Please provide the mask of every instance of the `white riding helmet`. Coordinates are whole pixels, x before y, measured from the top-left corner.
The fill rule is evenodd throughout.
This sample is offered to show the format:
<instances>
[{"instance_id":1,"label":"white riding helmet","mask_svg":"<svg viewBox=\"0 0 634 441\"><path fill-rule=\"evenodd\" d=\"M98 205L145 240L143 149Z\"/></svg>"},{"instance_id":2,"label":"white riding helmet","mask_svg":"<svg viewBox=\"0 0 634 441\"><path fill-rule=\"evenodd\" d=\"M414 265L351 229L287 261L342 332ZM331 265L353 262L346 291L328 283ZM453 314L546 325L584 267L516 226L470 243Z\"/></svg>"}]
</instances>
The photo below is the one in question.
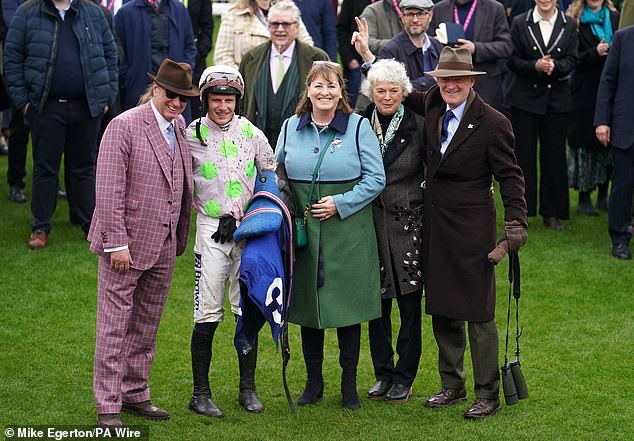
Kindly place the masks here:
<instances>
[{"instance_id":1,"label":"white riding helmet","mask_svg":"<svg viewBox=\"0 0 634 441\"><path fill-rule=\"evenodd\" d=\"M203 103L206 101L205 94L209 92L216 94L233 94L238 96L238 98L243 98L244 94L244 82L243 78L238 70L230 66L224 65L208 66L202 73L199 83L200 96Z\"/></svg>"}]
</instances>

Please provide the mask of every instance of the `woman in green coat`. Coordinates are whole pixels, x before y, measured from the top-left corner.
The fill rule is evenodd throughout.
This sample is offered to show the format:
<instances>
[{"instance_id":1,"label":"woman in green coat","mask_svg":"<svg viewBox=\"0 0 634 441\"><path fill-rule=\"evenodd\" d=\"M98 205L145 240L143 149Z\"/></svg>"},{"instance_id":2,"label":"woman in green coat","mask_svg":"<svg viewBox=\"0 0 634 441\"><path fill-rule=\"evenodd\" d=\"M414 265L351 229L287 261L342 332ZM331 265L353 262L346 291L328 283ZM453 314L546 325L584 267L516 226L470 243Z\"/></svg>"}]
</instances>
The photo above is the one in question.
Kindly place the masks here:
<instances>
[{"instance_id":1,"label":"woman in green coat","mask_svg":"<svg viewBox=\"0 0 634 441\"><path fill-rule=\"evenodd\" d=\"M308 377L305 389L297 405L312 404L322 397L324 387L322 369L325 328L337 328L342 371L341 388L343 406L352 409L361 407L355 385L360 343L360 323L374 319L381 315L378 253L371 204L385 186L385 177L379 145L368 120L352 113L344 88L343 78L339 66L331 62L315 62L306 79L306 88L294 115L283 124L276 148L276 161L284 164L299 216L305 213L308 244L296 250L295 282L293 302L289 310L289 321L301 325L302 345ZM309 198L312 176L317 167L314 191Z\"/></svg>"}]
</instances>

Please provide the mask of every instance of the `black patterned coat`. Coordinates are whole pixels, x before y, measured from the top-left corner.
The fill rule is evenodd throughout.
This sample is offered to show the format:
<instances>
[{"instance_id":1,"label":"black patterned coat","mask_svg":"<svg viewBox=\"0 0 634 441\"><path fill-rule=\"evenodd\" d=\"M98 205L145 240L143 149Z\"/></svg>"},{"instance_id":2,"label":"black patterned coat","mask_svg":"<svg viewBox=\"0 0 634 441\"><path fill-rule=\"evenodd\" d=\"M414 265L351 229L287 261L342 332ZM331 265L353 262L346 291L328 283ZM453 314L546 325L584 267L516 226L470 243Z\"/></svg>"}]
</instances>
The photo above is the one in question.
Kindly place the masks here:
<instances>
[{"instance_id":1,"label":"black patterned coat","mask_svg":"<svg viewBox=\"0 0 634 441\"><path fill-rule=\"evenodd\" d=\"M423 118L405 107L404 115L400 125L383 158L386 177L386 185L384 190L373 202L373 216L377 236L380 264L381 292L382 298L394 298L397 294L396 285L401 295L409 294L422 289L423 280L422 273L422 227L423 191L420 186L424 179L424 157L425 153L423 131ZM372 103L362 114L371 120L374 106Z\"/></svg>"}]
</instances>

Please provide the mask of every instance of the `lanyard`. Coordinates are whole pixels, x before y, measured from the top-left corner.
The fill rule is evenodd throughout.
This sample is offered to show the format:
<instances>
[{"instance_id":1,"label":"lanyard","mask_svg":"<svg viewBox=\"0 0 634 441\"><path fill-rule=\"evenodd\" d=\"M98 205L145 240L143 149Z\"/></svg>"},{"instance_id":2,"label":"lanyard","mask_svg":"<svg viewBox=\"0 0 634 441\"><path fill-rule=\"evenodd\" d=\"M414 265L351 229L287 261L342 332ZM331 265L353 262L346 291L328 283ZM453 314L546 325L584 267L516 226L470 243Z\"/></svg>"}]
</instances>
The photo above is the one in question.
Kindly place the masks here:
<instances>
[{"instance_id":1,"label":"lanyard","mask_svg":"<svg viewBox=\"0 0 634 441\"><path fill-rule=\"evenodd\" d=\"M465 22L463 26L463 31L466 33L476 8L478 1L479 0L473 0L472 6L471 7L466 18ZM460 21L458 14L458 10L457 5L454 4L454 22L457 24L461 24Z\"/></svg>"},{"instance_id":2,"label":"lanyard","mask_svg":"<svg viewBox=\"0 0 634 441\"><path fill-rule=\"evenodd\" d=\"M397 0L392 0L392 3L398 15L401 20L403 19L403 14L400 8L399 7Z\"/></svg>"}]
</instances>

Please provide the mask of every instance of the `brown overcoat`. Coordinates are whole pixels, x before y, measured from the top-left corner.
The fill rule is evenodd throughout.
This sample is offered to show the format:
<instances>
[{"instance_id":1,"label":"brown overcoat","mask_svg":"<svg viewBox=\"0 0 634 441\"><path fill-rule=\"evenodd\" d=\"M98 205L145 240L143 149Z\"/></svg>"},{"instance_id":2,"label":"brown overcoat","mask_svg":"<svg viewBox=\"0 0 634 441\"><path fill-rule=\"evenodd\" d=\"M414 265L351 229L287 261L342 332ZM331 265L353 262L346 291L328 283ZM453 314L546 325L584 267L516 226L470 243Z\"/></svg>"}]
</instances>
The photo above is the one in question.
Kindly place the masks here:
<instances>
[{"instance_id":1,"label":"brown overcoat","mask_svg":"<svg viewBox=\"0 0 634 441\"><path fill-rule=\"evenodd\" d=\"M498 182L504 204L506 221L517 220L527 227L527 210L524 198L524 178L514 155L514 138L510 122L501 114L483 102L476 93L472 92L457 130L444 155L440 155L440 124L447 108L436 85L424 97L426 153L427 168L423 228L424 273L426 297L426 313L458 320L485 322L494 318L496 296L494 266L488 262L487 255L496 246L496 210L490 188L493 176Z\"/></svg>"}]
</instances>

